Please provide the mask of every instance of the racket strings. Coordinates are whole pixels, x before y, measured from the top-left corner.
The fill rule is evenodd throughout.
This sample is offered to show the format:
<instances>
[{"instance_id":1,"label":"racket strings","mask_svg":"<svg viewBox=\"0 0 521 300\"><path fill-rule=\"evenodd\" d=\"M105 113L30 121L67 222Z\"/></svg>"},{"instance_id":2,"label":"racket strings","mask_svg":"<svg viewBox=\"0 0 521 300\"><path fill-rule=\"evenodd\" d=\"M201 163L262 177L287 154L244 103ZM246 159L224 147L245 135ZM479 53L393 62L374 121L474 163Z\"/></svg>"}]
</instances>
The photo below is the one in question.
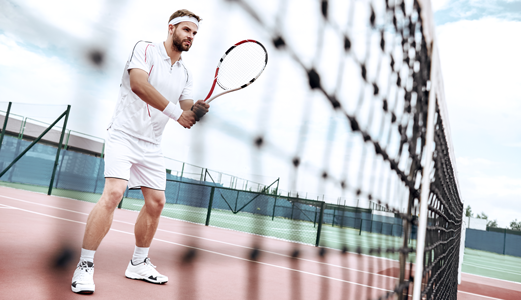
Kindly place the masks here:
<instances>
[{"instance_id":1,"label":"racket strings","mask_svg":"<svg viewBox=\"0 0 521 300\"><path fill-rule=\"evenodd\" d=\"M251 47L241 47L236 53L230 52L230 57L224 60L219 75L219 80L221 87L229 89L240 87L258 76L265 66L265 54L259 45L256 50Z\"/></svg>"},{"instance_id":2,"label":"racket strings","mask_svg":"<svg viewBox=\"0 0 521 300\"><path fill-rule=\"evenodd\" d=\"M267 54L263 47L256 43L252 42L248 42L240 45L233 49L224 59L220 67L217 81L221 87L226 90L237 88L245 84L258 77L265 67Z\"/></svg>"}]
</instances>

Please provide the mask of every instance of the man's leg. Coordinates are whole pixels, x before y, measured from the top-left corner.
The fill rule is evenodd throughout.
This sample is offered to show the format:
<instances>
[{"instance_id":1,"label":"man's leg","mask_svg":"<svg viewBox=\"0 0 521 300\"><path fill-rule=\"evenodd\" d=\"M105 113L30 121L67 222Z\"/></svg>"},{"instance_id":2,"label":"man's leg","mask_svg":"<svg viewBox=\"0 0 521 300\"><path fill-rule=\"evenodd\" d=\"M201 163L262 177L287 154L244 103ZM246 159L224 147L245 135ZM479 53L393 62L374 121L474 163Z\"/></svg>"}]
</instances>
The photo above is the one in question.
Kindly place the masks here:
<instances>
[{"instance_id":1,"label":"man's leg","mask_svg":"<svg viewBox=\"0 0 521 300\"><path fill-rule=\"evenodd\" d=\"M155 270L155 266L153 266L148 258L148 250L157 229L162 210L166 201L164 191L142 187L141 189L145 199L145 204L142 208L138 216L135 227L136 248L132 259L127 268L126 277L133 279L139 279L154 283L162 284L168 282L168 277L160 274Z\"/></svg>"},{"instance_id":2,"label":"man's leg","mask_svg":"<svg viewBox=\"0 0 521 300\"><path fill-rule=\"evenodd\" d=\"M105 236L108 232L111 226L115 209L119 203L121 201L127 185L127 181L122 179L112 178L106 178L103 194L89 215L87 221L82 248L89 250L96 250Z\"/></svg>"},{"instance_id":3,"label":"man's leg","mask_svg":"<svg viewBox=\"0 0 521 300\"><path fill-rule=\"evenodd\" d=\"M102 240L110 229L113 218L114 211L118 204L121 200L127 185L127 181L122 179L110 178L106 178L103 194L89 215L86 226L80 260L73 276L71 287L72 291L78 293L93 293L95 289L93 278L94 268L93 260L94 254Z\"/></svg>"},{"instance_id":4,"label":"man's leg","mask_svg":"<svg viewBox=\"0 0 521 300\"><path fill-rule=\"evenodd\" d=\"M136 246L141 247L150 247L150 245L157 229L162 210L165 204L166 200L164 191L156 190L143 187L141 189L145 199L145 204L142 208L139 214L135 226L135 230Z\"/></svg>"}]
</instances>

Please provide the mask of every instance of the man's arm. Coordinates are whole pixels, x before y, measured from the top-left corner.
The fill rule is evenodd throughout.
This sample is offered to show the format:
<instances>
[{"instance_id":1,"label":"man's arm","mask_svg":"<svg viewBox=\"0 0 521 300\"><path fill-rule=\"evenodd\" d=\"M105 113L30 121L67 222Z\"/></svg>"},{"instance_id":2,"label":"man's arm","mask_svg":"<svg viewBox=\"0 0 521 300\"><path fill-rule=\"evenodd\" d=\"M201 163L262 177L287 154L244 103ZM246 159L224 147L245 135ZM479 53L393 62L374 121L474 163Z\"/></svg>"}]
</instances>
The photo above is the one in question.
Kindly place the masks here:
<instances>
[{"instance_id":1,"label":"man's arm","mask_svg":"<svg viewBox=\"0 0 521 300\"><path fill-rule=\"evenodd\" d=\"M172 113L169 113L170 109L164 110L169 106L173 105L148 82L148 75L143 69L130 69L130 85L131 89L138 97L151 106L163 112L173 119ZM196 123L195 122L196 114L189 110L191 106L186 110L181 102L181 109L184 111L176 121L185 128L189 128Z\"/></svg>"},{"instance_id":2,"label":"man's arm","mask_svg":"<svg viewBox=\"0 0 521 300\"><path fill-rule=\"evenodd\" d=\"M189 111L193 105L193 100L189 99L185 100L180 101L180 105L182 110L185 111Z\"/></svg>"}]
</instances>

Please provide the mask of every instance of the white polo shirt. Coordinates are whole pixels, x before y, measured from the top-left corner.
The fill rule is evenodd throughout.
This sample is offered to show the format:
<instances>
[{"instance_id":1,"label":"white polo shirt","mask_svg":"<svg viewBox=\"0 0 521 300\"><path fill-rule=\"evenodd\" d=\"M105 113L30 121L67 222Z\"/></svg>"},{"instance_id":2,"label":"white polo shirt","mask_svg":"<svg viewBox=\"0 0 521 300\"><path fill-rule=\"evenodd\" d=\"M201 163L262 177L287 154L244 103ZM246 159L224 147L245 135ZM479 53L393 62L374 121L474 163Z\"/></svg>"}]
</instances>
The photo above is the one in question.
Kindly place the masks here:
<instances>
[{"instance_id":1,"label":"white polo shirt","mask_svg":"<svg viewBox=\"0 0 521 300\"><path fill-rule=\"evenodd\" d=\"M193 79L191 73L184 65L181 59L173 64L168 56L163 42L155 43L140 41L135 46L127 61L120 86L120 91L118 100L114 114L108 128L112 128L126 133L137 138L156 144L160 144L163 131L169 119L165 114L149 105L138 97L131 89L129 71L135 68L141 69L149 74L148 82L157 90L169 101L179 106L179 101L192 99Z\"/></svg>"}]
</instances>

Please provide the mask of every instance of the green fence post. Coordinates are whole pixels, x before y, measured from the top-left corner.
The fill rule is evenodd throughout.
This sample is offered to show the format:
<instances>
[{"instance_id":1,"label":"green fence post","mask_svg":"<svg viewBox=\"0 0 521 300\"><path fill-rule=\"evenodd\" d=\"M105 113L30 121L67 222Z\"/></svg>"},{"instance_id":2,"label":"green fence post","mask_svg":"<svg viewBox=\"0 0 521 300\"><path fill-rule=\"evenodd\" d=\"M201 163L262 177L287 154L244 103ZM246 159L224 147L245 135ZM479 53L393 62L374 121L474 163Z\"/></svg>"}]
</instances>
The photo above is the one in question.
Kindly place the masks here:
<instances>
[{"instance_id":1,"label":"green fence post","mask_svg":"<svg viewBox=\"0 0 521 300\"><path fill-rule=\"evenodd\" d=\"M212 187L211 190L210 198L208 206L207 215L205 225L208 226L209 226L210 219L212 206L213 204L214 193L215 187Z\"/></svg>"},{"instance_id":2,"label":"green fence post","mask_svg":"<svg viewBox=\"0 0 521 300\"><path fill-rule=\"evenodd\" d=\"M239 194L239 193L238 189L237 191L237 195L236 197L235 204L234 213L238 212L237 211L237 207Z\"/></svg>"},{"instance_id":3,"label":"green fence post","mask_svg":"<svg viewBox=\"0 0 521 300\"><path fill-rule=\"evenodd\" d=\"M325 202L321 202L320 210L319 221L317 232L316 244L315 245L317 248L319 245L321 232L323 220L324 209L325 207Z\"/></svg>"},{"instance_id":4,"label":"green fence post","mask_svg":"<svg viewBox=\"0 0 521 300\"><path fill-rule=\"evenodd\" d=\"M19 139L23 139L24 129L25 131L25 126L27 118L26 117L22 120L20 129L18 137Z\"/></svg>"},{"instance_id":5,"label":"green fence post","mask_svg":"<svg viewBox=\"0 0 521 300\"><path fill-rule=\"evenodd\" d=\"M9 116L11 108L12 102L9 102L7 110L5 117L3 126L2 131L0 135L0 150L2 145L2 144L6 129Z\"/></svg>"},{"instance_id":6,"label":"green fence post","mask_svg":"<svg viewBox=\"0 0 521 300\"><path fill-rule=\"evenodd\" d=\"M504 240L503 251L503 255L505 255L506 251L506 240L507 234L507 230L505 227L504 232Z\"/></svg>"},{"instance_id":7,"label":"green fence post","mask_svg":"<svg viewBox=\"0 0 521 300\"><path fill-rule=\"evenodd\" d=\"M98 179L100 174L101 168L102 170L101 166L102 162L101 159L97 159L98 163L98 171L96 173L95 183L93 191L93 193L96 193L97 186L98 184Z\"/></svg>"},{"instance_id":8,"label":"green fence post","mask_svg":"<svg viewBox=\"0 0 521 300\"><path fill-rule=\"evenodd\" d=\"M118 205L118 209L121 209L124 197L124 195Z\"/></svg>"},{"instance_id":9,"label":"green fence post","mask_svg":"<svg viewBox=\"0 0 521 300\"><path fill-rule=\"evenodd\" d=\"M363 222L363 220L361 217L360 222L360 228L359 235L361 235Z\"/></svg>"},{"instance_id":10,"label":"green fence post","mask_svg":"<svg viewBox=\"0 0 521 300\"><path fill-rule=\"evenodd\" d=\"M185 163L183 162L181 173L181 177L180 175L181 181L182 181L184 171Z\"/></svg>"},{"instance_id":11,"label":"green fence post","mask_svg":"<svg viewBox=\"0 0 521 300\"><path fill-rule=\"evenodd\" d=\"M56 188L58 187L58 183L60 178L61 171L63 167L63 163L66 153L63 154L65 155L62 155L60 166L60 169L58 171L58 175L57 173L55 184L54 182L54 187Z\"/></svg>"},{"instance_id":12,"label":"green fence post","mask_svg":"<svg viewBox=\"0 0 521 300\"><path fill-rule=\"evenodd\" d=\"M275 211L276 207L277 197L275 197L273 209L272 216L272 222L274 219Z\"/></svg>"},{"instance_id":13,"label":"green fence post","mask_svg":"<svg viewBox=\"0 0 521 300\"><path fill-rule=\"evenodd\" d=\"M72 130L69 130L66 140L63 146L64 149L67 149L71 133Z\"/></svg>"},{"instance_id":14,"label":"green fence post","mask_svg":"<svg viewBox=\"0 0 521 300\"><path fill-rule=\"evenodd\" d=\"M105 140L102 147L102 150L100 156L103 160L104 157L105 145Z\"/></svg>"},{"instance_id":15,"label":"green fence post","mask_svg":"<svg viewBox=\"0 0 521 300\"><path fill-rule=\"evenodd\" d=\"M277 199L278 195L278 191L280 179L280 176L277 180L277 186L275 192L274 206L273 207L272 220L273 222L275 213Z\"/></svg>"},{"instance_id":16,"label":"green fence post","mask_svg":"<svg viewBox=\"0 0 521 300\"><path fill-rule=\"evenodd\" d=\"M59 159L60 151L62 146L63 140L65 133L68 119L70 111L71 105L68 105L67 108L65 116L64 122L60 139L56 155L55 161L51 178L50 185L49 183L48 195L51 195L52 191L52 188L56 172L57 167L59 163Z\"/></svg>"},{"instance_id":17,"label":"green fence post","mask_svg":"<svg viewBox=\"0 0 521 300\"><path fill-rule=\"evenodd\" d=\"M334 211L332 221L332 227L334 227L335 219L336 212L336 208L334 208Z\"/></svg>"}]
</instances>

